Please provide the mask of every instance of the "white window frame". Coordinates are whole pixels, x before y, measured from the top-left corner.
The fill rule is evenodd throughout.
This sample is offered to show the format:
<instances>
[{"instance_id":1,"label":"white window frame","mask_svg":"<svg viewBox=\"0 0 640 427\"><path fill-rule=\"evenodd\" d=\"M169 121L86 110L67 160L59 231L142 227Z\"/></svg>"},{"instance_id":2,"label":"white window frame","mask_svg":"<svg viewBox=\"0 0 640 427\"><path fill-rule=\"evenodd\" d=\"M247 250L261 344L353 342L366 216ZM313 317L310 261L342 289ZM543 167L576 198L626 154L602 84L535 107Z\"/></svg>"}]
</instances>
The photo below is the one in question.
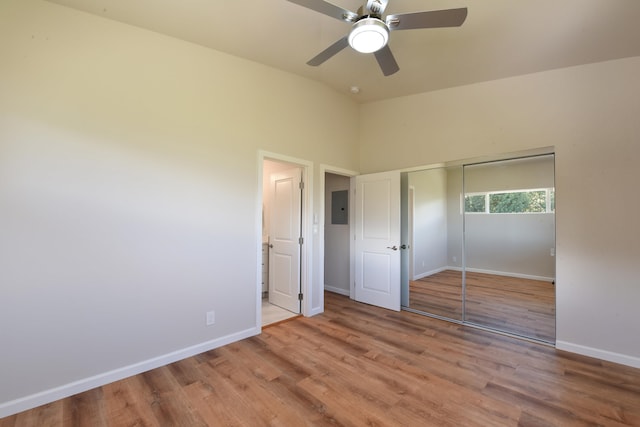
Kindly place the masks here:
<instances>
[{"instance_id":1,"label":"white window frame","mask_svg":"<svg viewBox=\"0 0 640 427\"><path fill-rule=\"evenodd\" d=\"M483 192L476 192L464 193L462 199L462 210L464 214L493 214L491 215L500 214L540 214L553 213L556 211L551 209L551 195L555 190L555 188L537 188L535 189L526 189L506 190ZM490 212L490 196L496 194L516 193L533 192L537 192L540 191L545 191L545 212ZM466 196L485 196L485 212L466 212Z\"/></svg>"}]
</instances>

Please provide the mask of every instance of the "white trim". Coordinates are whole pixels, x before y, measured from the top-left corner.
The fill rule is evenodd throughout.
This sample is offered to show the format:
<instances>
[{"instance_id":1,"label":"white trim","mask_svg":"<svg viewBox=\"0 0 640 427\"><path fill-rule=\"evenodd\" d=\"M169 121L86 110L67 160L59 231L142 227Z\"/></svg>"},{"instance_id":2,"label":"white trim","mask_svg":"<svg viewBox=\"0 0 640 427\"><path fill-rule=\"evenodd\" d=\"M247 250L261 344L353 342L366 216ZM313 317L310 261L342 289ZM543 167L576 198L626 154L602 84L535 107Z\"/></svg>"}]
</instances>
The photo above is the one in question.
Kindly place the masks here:
<instances>
[{"instance_id":1,"label":"white trim","mask_svg":"<svg viewBox=\"0 0 640 427\"><path fill-rule=\"evenodd\" d=\"M348 290L331 286L329 286L325 285L324 289L327 291L335 293L346 296L350 296L350 290Z\"/></svg>"},{"instance_id":2,"label":"white trim","mask_svg":"<svg viewBox=\"0 0 640 427\"><path fill-rule=\"evenodd\" d=\"M252 328L192 346L107 372L83 379L64 385L0 404L0 418L2 418L80 393L154 369L164 366L189 357L259 334L261 328Z\"/></svg>"},{"instance_id":3,"label":"white trim","mask_svg":"<svg viewBox=\"0 0 640 427\"><path fill-rule=\"evenodd\" d=\"M311 317L316 315L321 314L324 312L324 307L315 307L317 308L312 308L308 315L304 315L307 317ZM322 295L322 300L324 303L324 298Z\"/></svg>"},{"instance_id":4,"label":"white trim","mask_svg":"<svg viewBox=\"0 0 640 427\"><path fill-rule=\"evenodd\" d=\"M407 199L408 205L407 210L408 224L407 222L408 254L408 262L409 276L414 277L416 264L414 247L415 217L415 186L411 185L408 185L407 194ZM411 280L417 280L416 278Z\"/></svg>"},{"instance_id":5,"label":"white trim","mask_svg":"<svg viewBox=\"0 0 640 427\"><path fill-rule=\"evenodd\" d=\"M445 266L423 273L419 274L413 277L413 281L439 273L443 271L450 270L454 269L451 267ZM461 269L457 267L454 267L458 269L457 271L461 271Z\"/></svg>"},{"instance_id":6,"label":"white trim","mask_svg":"<svg viewBox=\"0 0 640 427\"><path fill-rule=\"evenodd\" d=\"M502 276L535 280L550 282L555 281L555 278L542 276L522 274L518 273L506 272L490 270L480 269L467 267L465 271L471 272L488 274ZM462 269L459 267L449 267L452 269L456 269L459 271Z\"/></svg>"},{"instance_id":7,"label":"white trim","mask_svg":"<svg viewBox=\"0 0 640 427\"><path fill-rule=\"evenodd\" d=\"M264 210L263 189L264 159L263 153L259 152L257 158L257 176L258 180L257 184L258 188L255 207L256 215L254 226L254 234L259 238L259 244L257 248L256 257L257 264L256 267L256 275L255 279L259 292L256 293L255 307L256 313L256 327L261 329L262 321L262 255Z\"/></svg>"},{"instance_id":8,"label":"white trim","mask_svg":"<svg viewBox=\"0 0 640 427\"><path fill-rule=\"evenodd\" d=\"M585 346L564 341L556 341L556 349L579 354L591 357L636 368L640 368L640 357L622 354L600 349Z\"/></svg>"},{"instance_id":9,"label":"white trim","mask_svg":"<svg viewBox=\"0 0 640 427\"><path fill-rule=\"evenodd\" d=\"M548 282L554 282L556 278L552 277L522 274L518 273L506 272L490 270L473 268L468 268L464 269L469 272L481 273L502 276L535 280L543 281ZM447 270L462 271L462 267L456 266L448 266L441 271ZM420 277L427 277L425 275Z\"/></svg>"}]
</instances>

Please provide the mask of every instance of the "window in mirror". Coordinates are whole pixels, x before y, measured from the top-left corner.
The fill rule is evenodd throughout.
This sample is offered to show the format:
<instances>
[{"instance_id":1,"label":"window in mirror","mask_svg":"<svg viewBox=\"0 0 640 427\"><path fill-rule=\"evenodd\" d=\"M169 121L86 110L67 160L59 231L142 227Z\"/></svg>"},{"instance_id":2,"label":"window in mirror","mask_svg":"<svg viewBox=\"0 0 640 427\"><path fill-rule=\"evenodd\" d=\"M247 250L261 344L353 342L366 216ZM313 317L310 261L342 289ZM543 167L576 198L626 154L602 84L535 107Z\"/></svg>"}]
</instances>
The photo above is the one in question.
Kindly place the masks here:
<instances>
[{"instance_id":1,"label":"window in mirror","mask_svg":"<svg viewBox=\"0 0 640 427\"><path fill-rule=\"evenodd\" d=\"M544 155L464 166L464 198L465 202L464 223L464 322L545 342L555 342L555 202L554 155Z\"/></svg>"},{"instance_id":2,"label":"window in mirror","mask_svg":"<svg viewBox=\"0 0 640 427\"><path fill-rule=\"evenodd\" d=\"M487 194L477 194L473 195L465 195L465 212L470 213L482 213L486 212L487 203L486 202Z\"/></svg>"},{"instance_id":3,"label":"window in mirror","mask_svg":"<svg viewBox=\"0 0 640 427\"><path fill-rule=\"evenodd\" d=\"M465 195L465 213L552 213L555 209L555 193L553 188L546 189L520 190L514 190L507 192L493 192L469 194Z\"/></svg>"}]
</instances>

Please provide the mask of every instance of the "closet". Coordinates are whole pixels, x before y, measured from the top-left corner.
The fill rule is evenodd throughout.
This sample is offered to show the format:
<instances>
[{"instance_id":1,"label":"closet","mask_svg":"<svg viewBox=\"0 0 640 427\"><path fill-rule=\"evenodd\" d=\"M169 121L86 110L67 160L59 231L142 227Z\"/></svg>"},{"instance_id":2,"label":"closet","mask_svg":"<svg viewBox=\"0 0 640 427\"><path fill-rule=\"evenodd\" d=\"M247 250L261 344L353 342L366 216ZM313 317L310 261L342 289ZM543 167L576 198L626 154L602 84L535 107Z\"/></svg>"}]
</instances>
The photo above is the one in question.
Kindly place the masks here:
<instances>
[{"instance_id":1,"label":"closet","mask_svg":"<svg viewBox=\"0 0 640 427\"><path fill-rule=\"evenodd\" d=\"M408 248L403 254L402 307L409 311L550 343L555 342L555 197L554 154L504 160L437 167L405 173L402 180L403 204L402 208L403 238Z\"/></svg>"}]
</instances>

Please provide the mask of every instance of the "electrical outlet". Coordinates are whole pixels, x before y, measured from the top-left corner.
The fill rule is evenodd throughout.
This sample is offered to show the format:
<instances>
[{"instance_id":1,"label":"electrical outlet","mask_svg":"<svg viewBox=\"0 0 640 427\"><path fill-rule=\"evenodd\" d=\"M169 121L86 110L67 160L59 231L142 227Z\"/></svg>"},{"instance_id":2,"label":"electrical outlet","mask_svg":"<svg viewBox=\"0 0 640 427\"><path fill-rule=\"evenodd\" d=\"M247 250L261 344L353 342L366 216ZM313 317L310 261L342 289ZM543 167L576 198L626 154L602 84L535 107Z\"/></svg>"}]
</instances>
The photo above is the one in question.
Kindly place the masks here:
<instances>
[{"instance_id":1,"label":"electrical outlet","mask_svg":"<svg viewBox=\"0 0 640 427\"><path fill-rule=\"evenodd\" d=\"M206 312L206 325L209 326L214 324L215 322L215 311L211 310L213 311L210 311Z\"/></svg>"}]
</instances>

